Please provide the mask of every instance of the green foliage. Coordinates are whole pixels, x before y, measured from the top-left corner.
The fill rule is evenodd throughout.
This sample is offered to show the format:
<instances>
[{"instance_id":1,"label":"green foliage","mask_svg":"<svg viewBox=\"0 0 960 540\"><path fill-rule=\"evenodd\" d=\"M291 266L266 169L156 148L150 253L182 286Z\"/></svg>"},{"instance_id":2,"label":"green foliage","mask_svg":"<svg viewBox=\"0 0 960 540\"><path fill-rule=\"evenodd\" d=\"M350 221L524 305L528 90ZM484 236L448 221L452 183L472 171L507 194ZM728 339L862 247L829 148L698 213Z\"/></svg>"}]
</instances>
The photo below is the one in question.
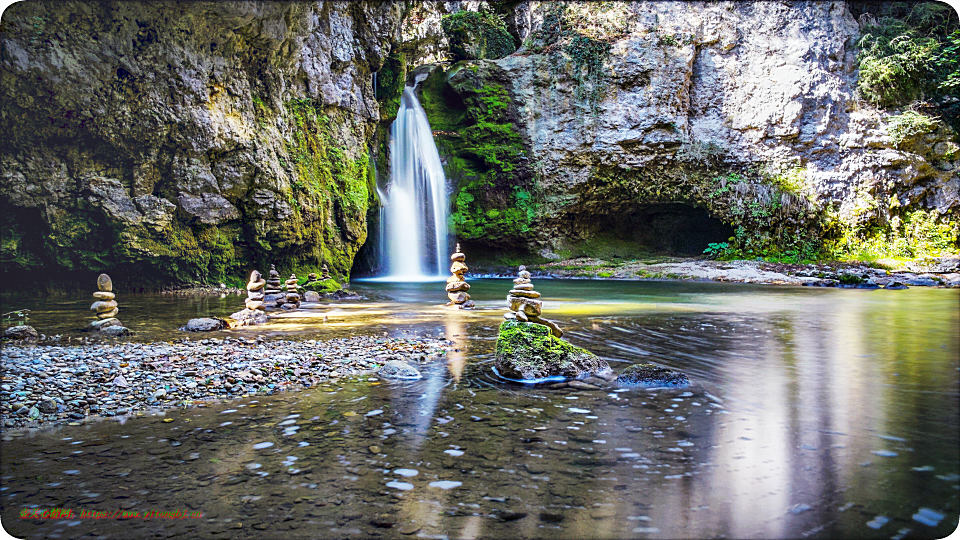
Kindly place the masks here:
<instances>
[{"instance_id":1,"label":"green foliage","mask_svg":"<svg viewBox=\"0 0 960 540\"><path fill-rule=\"evenodd\" d=\"M728 250L730 246L726 241L721 243L709 243L707 248L702 251L708 258L713 259L723 256Z\"/></svg>"},{"instance_id":2,"label":"green foliage","mask_svg":"<svg viewBox=\"0 0 960 540\"><path fill-rule=\"evenodd\" d=\"M944 97L960 98L960 67L957 60L960 49L960 33L955 12L947 4L931 1L915 3L905 14L880 18L875 25L865 27L858 45L860 49L858 56L860 72L858 91L863 98L879 107L893 107L924 99L940 100ZM945 117L955 119L958 105L954 103L941 103Z\"/></svg>"},{"instance_id":3,"label":"green foliage","mask_svg":"<svg viewBox=\"0 0 960 540\"><path fill-rule=\"evenodd\" d=\"M13 322L16 322L16 326L21 326L25 325L29 318L28 315L30 311L29 309L22 309L0 314L0 320L7 325L12 325Z\"/></svg>"},{"instance_id":4,"label":"green foliage","mask_svg":"<svg viewBox=\"0 0 960 540\"><path fill-rule=\"evenodd\" d=\"M894 218L887 228L867 225L842 227L840 233L827 244L828 251L833 258L840 260L874 261L878 259L910 259L954 255L960 252L960 223L945 216L941 216L933 212L919 209L911 212L907 212L903 218Z\"/></svg>"},{"instance_id":5,"label":"green foliage","mask_svg":"<svg viewBox=\"0 0 960 540\"><path fill-rule=\"evenodd\" d=\"M500 16L486 8L479 11L463 11L443 16L441 20L441 26L448 39L450 51L455 60L496 59L509 55L515 50L513 39L507 30L506 24Z\"/></svg>"},{"instance_id":6,"label":"green foliage","mask_svg":"<svg viewBox=\"0 0 960 540\"><path fill-rule=\"evenodd\" d=\"M904 142L924 134L936 130L938 123L938 118L927 116L912 110L907 110L901 114L892 116L887 119L888 125L888 132L892 139L896 147L900 147Z\"/></svg>"}]
</instances>

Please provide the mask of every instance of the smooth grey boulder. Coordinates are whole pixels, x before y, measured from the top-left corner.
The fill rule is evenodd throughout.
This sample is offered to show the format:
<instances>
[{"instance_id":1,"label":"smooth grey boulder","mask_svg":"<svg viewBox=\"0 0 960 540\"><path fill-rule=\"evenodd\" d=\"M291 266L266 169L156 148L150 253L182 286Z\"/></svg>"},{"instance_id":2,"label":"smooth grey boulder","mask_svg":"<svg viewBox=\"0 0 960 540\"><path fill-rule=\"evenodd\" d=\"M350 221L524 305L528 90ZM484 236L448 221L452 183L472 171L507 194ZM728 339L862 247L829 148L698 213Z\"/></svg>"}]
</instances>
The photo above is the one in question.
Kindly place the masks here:
<instances>
[{"instance_id":1,"label":"smooth grey boulder","mask_svg":"<svg viewBox=\"0 0 960 540\"><path fill-rule=\"evenodd\" d=\"M24 325L19 326L15 326L8 328L4 331L4 337L12 340L35 341L39 339L39 334L32 326Z\"/></svg>"},{"instance_id":2,"label":"smooth grey boulder","mask_svg":"<svg viewBox=\"0 0 960 540\"><path fill-rule=\"evenodd\" d=\"M647 387L682 387L687 386L691 383L685 373L653 364L645 363L632 365L628 367L617 377L616 382L620 384Z\"/></svg>"},{"instance_id":3,"label":"smooth grey boulder","mask_svg":"<svg viewBox=\"0 0 960 540\"><path fill-rule=\"evenodd\" d=\"M181 330L191 332L202 332L218 330L228 327L226 321L218 318L198 318L189 320L186 326L182 327Z\"/></svg>"},{"instance_id":4,"label":"smooth grey boulder","mask_svg":"<svg viewBox=\"0 0 960 540\"><path fill-rule=\"evenodd\" d=\"M230 315L230 317L236 321L238 326L248 326L264 324L270 320L264 311L258 310L243 309Z\"/></svg>"},{"instance_id":5,"label":"smooth grey boulder","mask_svg":"<svg viewBox=\"0 0 960 540\"><path fill-rule=\"evenodd\" d=\"M422 378L421 372L409 364L403 361L391 360L378 370L378 376L388 379L413 380Z\"/></svg>"},{"instance_id":6,"label":"smooth grey boulder","mask_svg":"<svg viewBox=\"0 0 960 540\"><path fill-rule=\"evenodd\" d=\"M102 335L110 337L119 337L131 335L131 331L127 328L119 325L114 326L110 326L106 328L102 328L100 332Z\"/></svg>"}]
</instances>

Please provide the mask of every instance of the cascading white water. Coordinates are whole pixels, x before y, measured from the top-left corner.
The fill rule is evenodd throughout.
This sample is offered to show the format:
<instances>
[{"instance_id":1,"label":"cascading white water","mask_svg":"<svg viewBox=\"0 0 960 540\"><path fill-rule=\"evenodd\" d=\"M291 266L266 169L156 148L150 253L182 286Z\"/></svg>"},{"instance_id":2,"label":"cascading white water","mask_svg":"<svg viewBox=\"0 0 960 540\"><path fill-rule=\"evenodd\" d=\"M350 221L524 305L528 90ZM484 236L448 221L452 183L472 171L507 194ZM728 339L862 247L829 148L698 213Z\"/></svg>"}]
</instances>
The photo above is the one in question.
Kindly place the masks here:
<instances>
[{"instance_id":1,"label":"cascading white water","mask_svg":"<svg viewBox=\"0 0 960 540\"><path fill-rule=\"evenodd\" d=\"M381 193L382 209L380 231L384 246L386 277L393 280L425 280L445 277L444 270L448 249L448 203L446 193L446 179L427 118L414 93L414 88L409 86L404 89L397 117L392 125L390 142L391 162L390 180L385 193Z\"/></svg>"}]
</instances>

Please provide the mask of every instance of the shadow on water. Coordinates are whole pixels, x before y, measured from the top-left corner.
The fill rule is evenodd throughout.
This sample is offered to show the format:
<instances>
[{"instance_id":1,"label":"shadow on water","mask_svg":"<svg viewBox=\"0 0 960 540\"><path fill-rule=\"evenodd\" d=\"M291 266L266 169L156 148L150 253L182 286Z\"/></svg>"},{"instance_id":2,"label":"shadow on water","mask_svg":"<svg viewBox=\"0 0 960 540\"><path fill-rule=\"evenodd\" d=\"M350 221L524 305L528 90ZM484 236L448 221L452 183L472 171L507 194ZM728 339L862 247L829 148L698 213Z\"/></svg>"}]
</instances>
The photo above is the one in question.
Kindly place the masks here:
<instances>
[{"instance_id":1,"label":"shadow on water","mask_svg":"<svg viewBox=\"0 0 960 540\"><path fill-rule=\"evenodd\" d=\"M506 383L493 374L493 352L508 280L475 280L471 292L480 309L470 312L442 309L438 284L357 283L368 302L318 304L276 319L262 329L225 331L219 335L263 334L298 339L327 338L354 334L445 335L457 344L444 361L423 367L424 379L397 383L364 376L300 392L245 399L224 405L4 436L0 516L8 533L23 537L103 535L130 539L160 536L231 538L411 536L463 538L568 538L787 537L940 538L956 529L960 480L960 391L960 290L865 291L694 284L538 280L547 316L560 322L569 340L606 358L617 372L633 362L650 361L685 371L697 384L688 389L640 390L603 383L599 389ZM188 317L234 311L242 298L215 299L202 306L189 300L136 296L120 315L125 323L153 320L137 339L172 339ZM203 512L203 518L18 520L20 511L30 508ZM73 315L76 305L35 304L38 322Z\"/></svg>"}]
</instances>

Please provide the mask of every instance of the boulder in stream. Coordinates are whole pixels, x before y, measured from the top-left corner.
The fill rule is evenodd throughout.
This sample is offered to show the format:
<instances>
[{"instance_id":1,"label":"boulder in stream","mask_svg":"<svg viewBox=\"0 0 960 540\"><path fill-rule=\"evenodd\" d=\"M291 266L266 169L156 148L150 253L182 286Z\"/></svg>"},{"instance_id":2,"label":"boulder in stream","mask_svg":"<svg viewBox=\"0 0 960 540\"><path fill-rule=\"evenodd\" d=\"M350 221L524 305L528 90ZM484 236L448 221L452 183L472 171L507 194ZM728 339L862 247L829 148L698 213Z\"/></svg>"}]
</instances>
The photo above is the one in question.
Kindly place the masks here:
<instances>
[{"instance_id":1,"label":"boulder in stream","mask_svg":"<svg viewBox=\"0 0 960 540\"><path fill-rule=\"evenodd\" d=\"M228 326L227 322L222 319L210 317L212 318L198 318L189 320L188 323L180 330L192 332L201 332L218 330L226 328Z\"/></svg>"},{"instance_id":2,"label":"boulder in stream","mask_svg":"<svg viewBox=\"0 0 960 540\"><path fill-rule=\"evenodd\" d=\"M617 377L616 382L621 384L634 386L649 387L684 387L690 384L688 377L682 372L653 364L647 363L642 363L629 366Z\"/></svg>"},{"instance_id":3,"label":"boulder in stream","mask_svg":"<svg viewBox=\"0 0 960 540\"><path fill-rule=\"evenodd\" d=\"M600 373L610 369L608 363L585 349L575 346L552 335L551 329L543 325L512 319L501 322L496 348L496 369L501 376L511 379L527 380L558 376L573 378L590 373Z\"/></svg>"},{"instance_id":4,"label":"boulder in stream","mask_svg":"<svg viewBox=\"0 0 960 540\"><path fill-rule=\"evenodd\" d=\"M35 341L39 340L39 334L32 326L24 325L14 326L7 328L4 332L4 337L12 340Z\"/></svg>"},{"instance_id":5,"label":"boulder in stream","mask_svg":"<svg viewBox=\"0 0 960 540\"><path fill-rule=\"evenodd\" d=\"M395 379L410 380L419 379L423 377L418 370L409 364L405 362L397 360L392 360L385 363L385 365L378 370L378 375L386 379Z\"/></svg>"}]
</instances>

